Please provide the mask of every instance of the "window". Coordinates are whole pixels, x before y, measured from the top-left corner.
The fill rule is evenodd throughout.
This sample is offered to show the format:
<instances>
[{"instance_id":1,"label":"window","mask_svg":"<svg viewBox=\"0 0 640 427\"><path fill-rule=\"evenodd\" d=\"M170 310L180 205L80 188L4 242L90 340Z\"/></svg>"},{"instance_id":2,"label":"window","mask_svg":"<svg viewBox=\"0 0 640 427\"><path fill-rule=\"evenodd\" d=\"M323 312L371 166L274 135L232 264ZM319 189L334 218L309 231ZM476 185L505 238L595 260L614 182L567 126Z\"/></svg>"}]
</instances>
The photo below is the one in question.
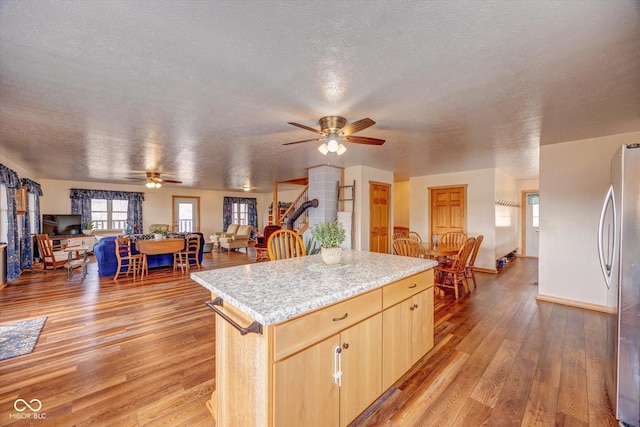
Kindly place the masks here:
<instances>
[{"instance_id":1,"label":"window","mask_svg":"<svg viewBox=\"0 0 640 427\"><path fill-rule=\"evenodd\" d=\"M36 230L36 194L28 192L27 194L28 200L28 212L29 218L30 234L35 234L39 233L39 230Z\"/></svg>"},{"instance_id":2,"label":"window","mask_svg":"<svg viewBox=\"0 0 640 427\"><path fill-rule=\"evenodd\" d=\"M93 223L95 229L125 229L127 225L127 220L128 200L123 200L91 199L91 220Z\"/></svg>"},{"instance_id":3,"label":"window","mask_svg":"<svg viewBox=\"0 0 640 427\"><path fill-rule=\"evenodd\" d=\"M236 223L242 225L248 225L248 204L242 203L233 203L232 214L232 223Z\"/></svg>"},{"instance_id":4,"label":"window","mask_svg":"<svg viewBox=\"0 0 640 427\"><path fill-rule=\"evenodd\" d=\"M0 242L6 243L8 240L8 206L6 186L5 184L0 184Z\"/></svg>"},{"instance_id":5,"label":"window","mask_svg":"<svg viewBox=\"0 0 640 427\"><path fill-rule=\"evenodd\" d=\"M535 203L537 204L532 204L532 226L535 227L539 227L539 204Z\"/></svg>"}]
</instances>

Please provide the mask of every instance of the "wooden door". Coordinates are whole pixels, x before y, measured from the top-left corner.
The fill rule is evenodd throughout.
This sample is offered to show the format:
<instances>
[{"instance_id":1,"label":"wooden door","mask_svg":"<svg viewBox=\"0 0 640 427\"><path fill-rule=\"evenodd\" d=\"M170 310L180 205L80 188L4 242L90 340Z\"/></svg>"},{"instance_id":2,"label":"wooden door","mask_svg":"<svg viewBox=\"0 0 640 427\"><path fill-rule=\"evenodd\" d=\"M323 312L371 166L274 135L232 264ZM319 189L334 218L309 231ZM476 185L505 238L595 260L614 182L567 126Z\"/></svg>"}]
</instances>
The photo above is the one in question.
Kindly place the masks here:
<instances>
[{"instance_id":1,"label":"wooden door","mask_svg":"<svg viewBox=\"0 0 640 427\"><path fill-rule=\"evenodd\" d=\"M411 359L411 365L415 364L422 357L433 347L434 343L433 324L434 314L433 287L432 287L412 297L412 306L415 310L412 310L412 325L411 330L412 334Z\"/></svg>"},{"instance_id":2,"label":"wooden door","mask_svg":"<svg viewBox=\"0 0 640 427\"><path fill-rule=\"evenodd\" d=\"M275 394L274 398L275 408L275 426L297 427L302 426L315 426L322 427L339 425L340 410L339 405L340 391L338 385L334 383L333 375L334 369L334 348L341 345L339 335L335 335L305 350L279 362L275 363ZM235 404L241 405L242 401Z\"/></svg>"},{"instance_id":3,"label":"wooden door","mask_svg":"<svg viewBox=\"0 0 640 427\"><path fill-rule=\"evenodd\" d=\"M373 252L385 253L389 253L390 205L390 185L382 183L370 182L370 188L369 197L370 203L370 233L369 250Z\"/></svg>"},{"instance_id":4,"label":"wooden door","mask_svg":"<svg viewBox=\"0 0 640 427\"><path fill-rule=\"evenodd\" d=\"M387 389L411 367L411 324L412 318L410 308L412 304L412 300L408 299L383 311L383 365L382 374L383 378L382 385L383 390Z\"/></svg>"},{"instance_id":5,"label":"wooden door","mask_svg":"<svg viewBox=\"0 0 640 427\"><path fill-rule=\"evenodd\" d=\"M341 333L342 349L342 384L340 390L340 426L346 426L382 394L382 379L380 374L382 367L382 315L378 314L346 330Z\"/></svg>"},{"instance_id":6,"label":"wooden door","mask_svg":"<svg viewBox=\"0 0 640 427\"><path fill-rule=\"evenodd\" d=\"M430 190L431 210L431 235L436 234L441 235L447 232L454 231L466 232L466 186L451 187L433 188Z\"/></svg>"}]
</instances>

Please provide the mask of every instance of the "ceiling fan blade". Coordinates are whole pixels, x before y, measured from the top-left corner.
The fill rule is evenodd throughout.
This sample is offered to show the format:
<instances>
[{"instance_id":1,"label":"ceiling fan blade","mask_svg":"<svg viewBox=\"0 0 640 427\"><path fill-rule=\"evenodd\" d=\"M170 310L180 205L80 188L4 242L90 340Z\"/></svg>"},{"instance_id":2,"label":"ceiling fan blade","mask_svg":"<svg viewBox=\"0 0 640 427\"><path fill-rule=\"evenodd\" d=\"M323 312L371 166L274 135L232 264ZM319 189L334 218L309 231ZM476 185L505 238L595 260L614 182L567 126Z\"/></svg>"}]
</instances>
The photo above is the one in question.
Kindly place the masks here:
<instances>
[{"instance_id":1,"label":"ceiling fan blade","mask_svg":"<svg viewBox=\"0 0 640 427\"><path fill-rule=\"evenodd\" d=\"M322 138L316 138L304 140L293 142L287 143L282 144L284 145L290 145L302 143L306 142L317 141L321 141L325 139L324 137Z\"/></svg>"},{"instance_id":2,"label":"ceiling fan blade","mask_svg":"<svg viewBox=\"0 0 640 427\"><path fill-rule=\"evenodd\" d=\"M341 129L341 133L345 136L347 136L365 129L375 124L375 121L369 118L365 118L348 124Z\"/></svg>"},{"instance_id":3,"label":"ceiling fan blade","mask_svg":"<svg viewBox=\"0 0 640 427\"><path fill-rule=\"evenodd\" d=\"M324 134L320 130L309 127L298 123L292 122L286 122L289 124L303 129L311 131L315 133Z\"/></svg>"},{"instance_id":4,"label":"ceiling fan blade","mask_svg":"<svg viewBox=\"0 0 640 427\"><path fill-rule=\"evenodd\" d=\"M359 136L346 136L342 138L344 139L342 140L352 143L366 144L373 145L383 145L385 142L385 140L375 138Z\"/></svg>"},{"instance_id":5,"label":"ceiling fan blade","mask_svg":"<svg viewBox=\"0 0 640 427\"><path fill-rule=\"evenodd\" d=\"M122 177L125 179L140 181L144 181L148 178L140 177Z\"/></svg>"},{"instance_id":6,"label":"ceiling fan blade","mask_svg":"<svg viewBox=\"0 0 640 427\"><path fill-rule=\"evenodd\" d=\"M181 184L182 182L183 181L160 178L159 181L161 181L163 183L176 183Z\"/></svg>"}]
</instances>

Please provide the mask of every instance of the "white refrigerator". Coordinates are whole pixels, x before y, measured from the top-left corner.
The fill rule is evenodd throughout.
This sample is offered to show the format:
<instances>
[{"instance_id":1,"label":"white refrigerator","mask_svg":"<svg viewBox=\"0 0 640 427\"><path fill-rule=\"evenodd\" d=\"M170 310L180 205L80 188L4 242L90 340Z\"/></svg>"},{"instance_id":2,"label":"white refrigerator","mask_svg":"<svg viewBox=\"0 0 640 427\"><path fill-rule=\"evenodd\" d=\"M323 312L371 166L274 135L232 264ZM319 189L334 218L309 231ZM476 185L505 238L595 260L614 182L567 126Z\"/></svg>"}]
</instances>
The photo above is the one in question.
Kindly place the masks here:
<instances>
[{"instance_id":1,"label":"white refrigerator","mask_svg":"<svg viewBox=\"0 0 640 427\"><path fill-rule=\"evenodd\" d=\"M605 381L608 395L616 418L630 426L640 426L640 144L629 144L621 147L614 156L611 163L611 185L605 198L601 214L598 235L598 250L600 262L607 288L608 319L605 331L607 350Z\"/></svg>"}]
</instances>

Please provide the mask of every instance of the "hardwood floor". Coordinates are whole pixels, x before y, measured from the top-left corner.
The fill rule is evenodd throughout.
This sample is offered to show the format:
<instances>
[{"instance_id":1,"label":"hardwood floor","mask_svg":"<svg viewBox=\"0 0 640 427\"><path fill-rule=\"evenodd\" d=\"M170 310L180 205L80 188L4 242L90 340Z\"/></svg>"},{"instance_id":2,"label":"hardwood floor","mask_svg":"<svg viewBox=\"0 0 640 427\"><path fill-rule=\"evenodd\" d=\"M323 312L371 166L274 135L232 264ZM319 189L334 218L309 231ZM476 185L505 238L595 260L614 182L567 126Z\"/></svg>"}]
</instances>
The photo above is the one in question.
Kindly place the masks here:
<instances>
[{"instance_id":1,"label":"hardwood floor","mask_svg":"<svg viewBox=\"0 0 640 427\"><path fill-rule=\"evenodd\" d=\"M33 353L0 362L0 425L111 426L211 426L213 420L204 405L214 387L214 314L203 305L210 293L179 272L174 274L171 269L151 270L143 281L126 278L115 283L109 278L98 278L96 263L91 263L86 279L77 271L68 282L65 271L43 273L38 267L0 291L0 323L49 316ZM477 289L457 302L451 297L436 298L436 347L352 424L357 426L546 425L617 425L607 401L603 381L603 314L535 300L537 260L518 258L497 275L479 274ZM255 255L251 249L249 253L206 253L203 268L215 268L252 262ZM15 399L40 399L45 420L16 419Z\"/></svg>"}]
</instances>

